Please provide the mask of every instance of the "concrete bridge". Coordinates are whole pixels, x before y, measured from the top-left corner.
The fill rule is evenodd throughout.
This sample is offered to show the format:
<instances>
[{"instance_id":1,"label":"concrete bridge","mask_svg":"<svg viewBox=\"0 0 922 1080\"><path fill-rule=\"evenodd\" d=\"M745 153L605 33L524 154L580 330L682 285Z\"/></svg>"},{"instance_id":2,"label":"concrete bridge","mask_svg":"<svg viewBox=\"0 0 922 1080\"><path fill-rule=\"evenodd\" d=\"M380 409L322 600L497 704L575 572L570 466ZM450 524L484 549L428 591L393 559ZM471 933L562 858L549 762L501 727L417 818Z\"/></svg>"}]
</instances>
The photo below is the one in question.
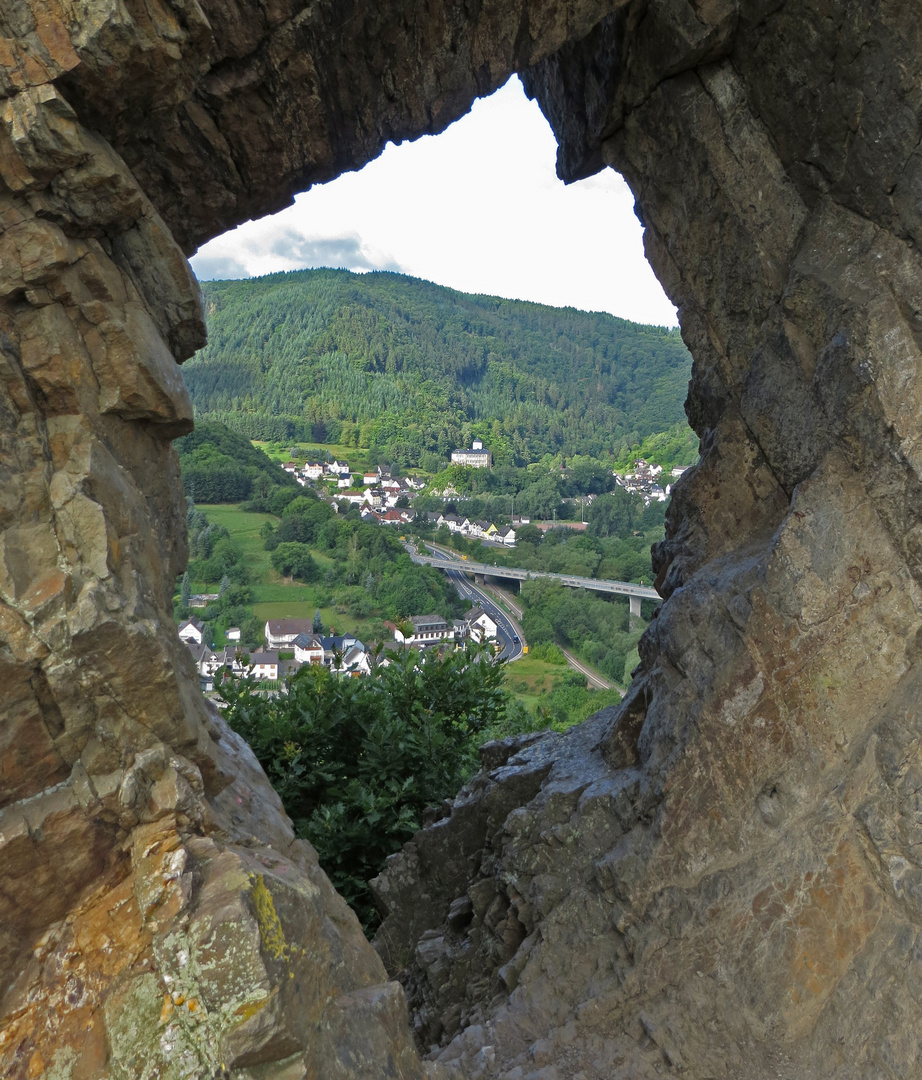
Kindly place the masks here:
<instances>
[{"instance_id":1,"label":"concrete bridge","mask_svg":"<svg viewBox=\"0 0 922 1080\"><path fill-rule=\"evenodd\" d=\"M631 614L639 616L641 612L641 600L646 599L661 601L660 596L653 588L626 582L588 578L580 576L507 567L461 559L452 559L440 556L426 556L411 552L413 561L441 568L461 570L465 573L519 580L548 579L569 587L582 588L605 593L624 595L629 598Z\"/></svg>"}]
</instances>

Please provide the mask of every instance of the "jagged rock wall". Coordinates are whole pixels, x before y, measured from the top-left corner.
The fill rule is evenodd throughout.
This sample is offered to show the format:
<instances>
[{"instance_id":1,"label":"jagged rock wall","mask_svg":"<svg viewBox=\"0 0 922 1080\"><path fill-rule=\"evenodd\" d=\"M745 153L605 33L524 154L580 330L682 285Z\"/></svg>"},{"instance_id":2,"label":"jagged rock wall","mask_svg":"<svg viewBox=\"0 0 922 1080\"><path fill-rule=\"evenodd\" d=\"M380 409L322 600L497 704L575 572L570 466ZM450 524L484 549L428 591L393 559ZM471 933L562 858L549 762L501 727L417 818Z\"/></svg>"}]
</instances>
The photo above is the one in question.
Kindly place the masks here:
<instances>
[{"instance_id":1,"label":"jagged rock wall","mask_svg":"<svg viewBox=\"0 0 922 1080\"><path fill-rule=\"evenodd\" d=\"M247 216L285 203L296 190L374 157L388 139L443 128L480 93L589 28L607 6L597 3L499 5L463 12L449 7L239 2L94 0L78 5L12 0L0 8L0 720L0 1073L9 1077L258 1076L423 1076L407 1025L404 999L304 844L298 844L265 777L205 702L171 621L171 594L186 561L185 508L171 439L191 428L191 406L177 365L205 341L200 296L183 252Z\"/></svg>"},{"instance_id":2,"label":"jagged rock wall","mask_svg":"<svg viewBox=\"0 0 922 1080\"><path fill-rule=\"evenodd\" d=\"M3 678L0 789L0 1064L11 1077L250 1076L422 1076L398 991L286 821L260 770L204 703L170 622L170 591L185 560L183 509L170 439L190 426L190 408L176 365L202 343L201 304L182 251L377 153L386 140L439 130L518 68L559 133L561 175L575 178L612 163L627 175L645 222L648 255L674 301L695 360L688 412L702 439L702 463L679 486L657 561L666 604L644 643L642 669L623 707L566 735L488 751L485 770L446 817L397 858L378 888L390 910L380 952L409 989L417 1037L442 1059L429 1073L511 1080L655 1075L674 1069L699 1078L913 1075L919 1059L920 767L917 674L919 607L920 123L922 19L906 0L698 0L493 4L467 6L171 0L64 5L10 1L0 9L0 402L0 662Z\"/></svg>"},{"instance_id":3,"label":"jagged rock wall","mask_svg":"<svg viewBox=\"0 0 922 1080\"><path fill-rule=\"evenodd\" d=\"M622 170L637 195L650 259L676 303L695 362L688 408L703 445L700 464L679 483L655 562L666 603L643 642L641 668L622 707L554 740L490 749L486 768L439 823L420 834L376 884L390 913L377 942L392 971L402 966L418 1036L456 1076L639 1078L674 1071L695 1077L908 1077L919 1072L922 722L918 705L920 605L918 416L922 357L922 276L919 261L922 19L902 3L715 3L635 6L527 73L526 82L559 132L561 172L576 177L605 161Z\"/></svg>"},{"instance_id":4,"label":"jagged rock wall","mask_svg":"<svg viewBox=\"0 0 922 1080\"><path fill-rule=\"evenodd\" d=\"M11 1078L245 1076L299 1076L298 1063L320 1075L421 1077L424 1072L407 1033L404 996L371 951L352 913L333 892L308 846L295 841L280 804L250 753L207 706L170 620L171 594L186 557L185 510L171 438L191 428L191 406L177 364L204 341L199 292L185 258L124 162L100 136L85 127L30 54L14 70L26 83L3 98L0 137L0 406L3 426L0 483L0 694L0 1073ZM66 52L55 23L35 29L42 45Z\"/></svg>"}]
</instances>

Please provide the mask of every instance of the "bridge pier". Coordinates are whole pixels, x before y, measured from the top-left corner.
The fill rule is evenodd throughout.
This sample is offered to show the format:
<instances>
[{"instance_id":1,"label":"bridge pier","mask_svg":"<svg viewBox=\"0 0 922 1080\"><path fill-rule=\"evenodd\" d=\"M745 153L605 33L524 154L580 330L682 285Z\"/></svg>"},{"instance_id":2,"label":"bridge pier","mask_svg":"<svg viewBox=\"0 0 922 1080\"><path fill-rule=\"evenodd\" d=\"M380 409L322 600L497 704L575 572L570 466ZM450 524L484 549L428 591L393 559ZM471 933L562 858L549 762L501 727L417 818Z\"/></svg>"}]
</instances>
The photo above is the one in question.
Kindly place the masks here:
<instances>
[{"instance_id":1,"label":"bridge pier","mask_svg":"<svg viewBox=\"0 0 922 1080\"><path fill-rule=\"evenodd\" d=\"M633 595L629 596L630 610L630 615L641 617L641 609L642 599L638 596Z\"/></svg>"}]
</instances>

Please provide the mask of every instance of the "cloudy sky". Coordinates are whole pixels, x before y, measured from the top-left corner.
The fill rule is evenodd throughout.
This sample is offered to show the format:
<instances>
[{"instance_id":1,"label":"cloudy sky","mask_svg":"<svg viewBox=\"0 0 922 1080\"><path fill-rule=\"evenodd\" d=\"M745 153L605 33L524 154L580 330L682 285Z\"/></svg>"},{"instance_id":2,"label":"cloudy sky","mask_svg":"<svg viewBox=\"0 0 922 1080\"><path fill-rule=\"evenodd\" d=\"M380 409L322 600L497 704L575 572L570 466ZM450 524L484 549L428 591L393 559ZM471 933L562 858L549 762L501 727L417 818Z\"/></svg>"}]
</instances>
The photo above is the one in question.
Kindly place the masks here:
<instances>
[{"instance_id":1,"label":"cloudy sky","mask_svg":"<svg viewBox=\"0 0 922 1080\"><path fill-rule=\"evenodd\" d=\"M309 267L340 267L360 272L376 269L397 271L465 291L607 312L639 322L676 326L675 313L643 256L641 228L633 212L633 199L624 181L613 170L566 187L555 174L556 143L545 119L515 78L490 98L477 101L469 114L440 135L389 147L366 167L297 197L295 205L273 216L250 222L202 247L191 262L200 279L235 278Z\"/></svg>"}]
</instances>

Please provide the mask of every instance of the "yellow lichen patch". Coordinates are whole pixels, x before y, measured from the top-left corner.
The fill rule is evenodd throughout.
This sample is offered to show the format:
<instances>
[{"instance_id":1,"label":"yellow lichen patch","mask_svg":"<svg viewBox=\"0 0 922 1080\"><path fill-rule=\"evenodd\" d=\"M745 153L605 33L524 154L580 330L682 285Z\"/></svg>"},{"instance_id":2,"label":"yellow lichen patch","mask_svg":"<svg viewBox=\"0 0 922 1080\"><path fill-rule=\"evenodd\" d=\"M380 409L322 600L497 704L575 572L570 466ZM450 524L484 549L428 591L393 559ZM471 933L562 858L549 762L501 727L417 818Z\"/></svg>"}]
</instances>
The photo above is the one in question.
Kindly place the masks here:
<instances>
[{"instance_id":1,"label":"yellow lichen patch","mask_svg":"<svg viewBox=\"0 0 922 1080\"><path fill-rule=\"evenodd\" d=\"M241 1020L246 1021L250 1019L265 1007L278 991L276 987L272 993L258 1000L245 1002L236 1008L234 1015L241 1018Z\"/></svg>"},{"instance_id":2,"label":"yellow lichen patch","mask_svg":"<svg viewBox=\"0 0 922 1080\"><path fill-rule=\"evenodd\" d=\"M262 874L254 875L251 896L254 912L260 932L262 943L266 951L275 959L287 959L288 947L281 922L276 911L272 895L266 884Z\"/></svg>"},{"instance_id":3,"label":"yellow lichen patch","mask_svg":"<svg viewBox=\"0 0 922 1080\"><path fill-rule=\"evenodd\" d=\"M166 1024L169 1020L174 1008L173 1002L169 994L165 994L163 998L163 1004L159 1020L159 1024L162 1026Z\"/></svg>"}]
</instances>

